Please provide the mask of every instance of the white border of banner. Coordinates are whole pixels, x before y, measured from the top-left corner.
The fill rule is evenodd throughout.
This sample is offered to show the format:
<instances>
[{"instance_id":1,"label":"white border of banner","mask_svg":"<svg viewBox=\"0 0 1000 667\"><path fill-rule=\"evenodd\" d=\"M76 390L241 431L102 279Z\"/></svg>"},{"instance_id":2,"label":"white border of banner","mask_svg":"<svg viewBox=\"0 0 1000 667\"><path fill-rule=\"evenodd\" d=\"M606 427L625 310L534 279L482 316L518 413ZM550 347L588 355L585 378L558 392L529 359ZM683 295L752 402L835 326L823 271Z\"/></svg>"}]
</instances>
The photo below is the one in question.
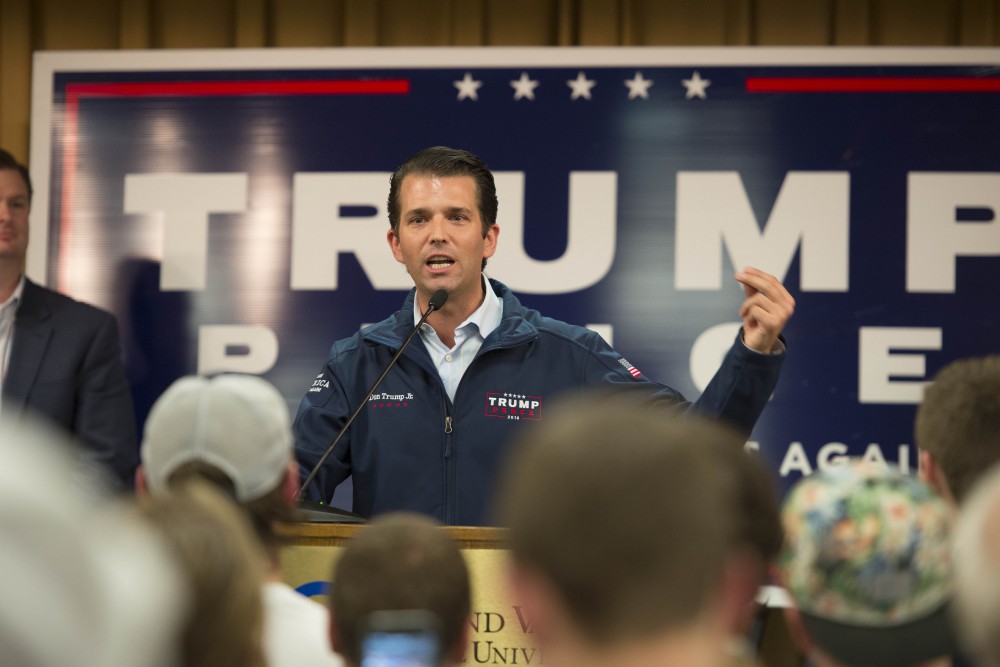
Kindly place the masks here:
<instances>
[{"instance_id":1,"label":"white border of banner","mask_svg":"<svg viewBox=\"0 0 1000 667\"><path fill-rule=\"evenodd\" d=\"M31 243L28 250L27 273L40 284L46 284L49 212L51 138L53 115L53 83L56 73L80 71L125 71L162 70L179 71L257 69L354 69L443 67L451 68L572 67L782 66L891 65L1000 65L1000 48L762 47L557 47L536 48L484 47L465 48L447 47L384 47L376 48L148 50L35 52L32 87L30 164L36 187L30 222Z\"/></svg>"}]
</instances>

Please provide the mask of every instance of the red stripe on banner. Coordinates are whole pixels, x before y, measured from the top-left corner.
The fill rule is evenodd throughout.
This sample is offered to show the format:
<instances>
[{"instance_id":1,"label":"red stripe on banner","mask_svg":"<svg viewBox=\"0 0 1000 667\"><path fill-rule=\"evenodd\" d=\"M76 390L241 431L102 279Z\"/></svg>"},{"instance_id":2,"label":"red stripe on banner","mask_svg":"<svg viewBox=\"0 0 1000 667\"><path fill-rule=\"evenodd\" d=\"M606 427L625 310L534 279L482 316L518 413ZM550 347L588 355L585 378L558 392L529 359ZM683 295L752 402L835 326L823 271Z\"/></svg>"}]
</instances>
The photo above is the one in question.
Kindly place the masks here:
<instances>
[{"instance_id":1,"label":"red stripe on banner","mask_svg":"<svg viewBox=\"0 0 1000 667\"><path fill-rule=\"evenodd\" d=\"M63 130L64 140L59 247L56 283L59 291L66 291L68 286L66 272L72 215L72 206L77 162L79 101L83 97L142 97L308 95L407 95L410 91L410 81L406 79L387 79L383 80L222 81L95 83L68 84L65 89L65 121Z\"/></svg>"},{"instance_id":2,"label":"red stripe on banner","mask_svg":"<svg viewBox=\"0 0 1000 667\"><path fill-rule=\"evenodd\" d=\"M60 219L60 231L58 255L58 264L56 268L56 288L62 292L67 292L67 281L66 277L69 244L67 243L71 220L72 198L74 190L75 172L77 160L78 126L78 97L67 95L65 113L61 196Z\"/></svg>"},{"instance_id":3,"label":"red stripe on banner","mask_svg":"<svg viewBox=\"0 0 1000 667\"><path fill-rule=\"evenodd\" d=\"M384 80L315 80L291 81L223 81L151 82L71 84L66 87L66 96L108 96L131 97L170 96L229 96L252 95L404 95L410 92L410 81L405 79L388 79Z\"/></svg>"},{"instance_id":4,"label":"red stripe on banner","mask_svg":"<svg viewBox=\"0 0 1000 667\"><path fill-rule=\"evenodd\" d=\"M745 80L746 93L858 93L881 92L901 93L926 92L938 93L987 92L1000 92L1000 78L958 77L750 77Z\"/></svg>"}]
</instances>

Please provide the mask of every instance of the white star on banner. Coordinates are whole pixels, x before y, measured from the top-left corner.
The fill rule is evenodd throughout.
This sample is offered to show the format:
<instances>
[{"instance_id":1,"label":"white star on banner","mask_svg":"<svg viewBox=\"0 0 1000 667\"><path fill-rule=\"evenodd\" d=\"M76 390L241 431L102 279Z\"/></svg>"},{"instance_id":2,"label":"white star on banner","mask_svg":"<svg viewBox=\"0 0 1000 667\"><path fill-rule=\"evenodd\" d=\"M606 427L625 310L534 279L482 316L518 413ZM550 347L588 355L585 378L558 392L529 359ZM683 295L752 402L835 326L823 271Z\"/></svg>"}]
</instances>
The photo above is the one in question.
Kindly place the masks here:
<instances>
[{"instance_id":1,"label":"white star on banner","mask_svg":"<svg viewBox=\"0 0 1000 667\"><path fill-rule=\"evenodd\" d=\"M522 72L520 78L516 80L510 81L510 85L515 89L514 100L519 100L525 98L529 100L535 100L534 89L539 86L539 81L530 79L526 72Z\"/></svg>"},{"instance_id":2,"label":"white star on banner","mask_svg":"<svg viewBox=\"0 0 1000 667\"><path fill-rule=\"evenodd\" d=\"M706 79L702 79L698 71L694 71L691 78L682 80L682 84L686 89L686 99L691 99L695 97L702 99L707 99L706 88L711 85L711 81Z\"/></svg>"},{"instance_id":3,"label":"white star on banner","mask_svg":"<svg viewBox=\"0 0 1000 667\"><path fill-rule=\"evenodd\" d=\"M575 80L568 80L567 85L572 89L571 100L575 100L581 97L588 100L591 100L591 89L596 85L596 81L587 79L584 73L581 70Z\"/></svg>"},{"instance_id":4,"label":"white star on banner","mask_svg":"<svg viewBox=\"0 0 1000 667\"><path fill-rule=\"evenodd\" d=\"M628 98L630 100L638 98L649 99L649 89L654 82L643 77L642 73L637 71L635 75L632 79L628 79L624 81L624 85L629 89Z\"/></svg>"},{"instance_id":5,"label":"white star on banner","mask_svg":"<svg viewBox=\"0 0 1000 667\"><path fill-rule=\"evenodd\" d=\"M462 80L454 81L453 84L458 91L457 98L459 101L465 99L470 99L474 101L478 100L478 89L483 85L481 80L474 80L470 72L466 72Z\"/></svg>"}]
</instances>

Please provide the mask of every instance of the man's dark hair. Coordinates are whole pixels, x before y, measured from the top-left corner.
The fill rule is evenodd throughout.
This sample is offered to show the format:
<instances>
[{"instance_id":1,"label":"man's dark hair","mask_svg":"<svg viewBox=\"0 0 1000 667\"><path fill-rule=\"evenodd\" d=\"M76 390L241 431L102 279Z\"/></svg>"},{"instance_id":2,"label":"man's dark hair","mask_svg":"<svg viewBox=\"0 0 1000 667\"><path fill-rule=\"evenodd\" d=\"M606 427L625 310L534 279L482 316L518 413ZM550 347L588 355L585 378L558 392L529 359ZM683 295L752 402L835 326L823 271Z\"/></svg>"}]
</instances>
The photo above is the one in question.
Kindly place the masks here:
<instances>
[{"instance_id":1,"label":"man's dark hair","mask_svg":"<svg viewBox=\"0 0 1000 667\"><path fill-rule=\"evenodd\" d=\"M416 514L396 513L385 515L373 521L350 542L338 560L333 571L330 602L341 652L350 665L360 665L362 635L367 617L374 612L421 609L434 614L440 622L442 656L456 651L471 611L470 587L467 567L456 543L436 522Z\"/></svg>"},{"instance_id":2,"label":"man's dark hair","mask_svg":"<svg viewBox=\"0 0 1000 667\"><path fill-rule=\"evenodd\" d=\"M918 447L928 452L943 472L950 492L956 503L961 504L981 475L1000 460L1000 355L954 361L939 372L932 383L925 390L923 400L917 411L915 434Z\"/></svg>"},{"instance_id":3,"label":"man's dark hair","mask_svg":"<svg viewBox=\"0 0 1000 667\"><path fill-rule=\"evenodd\" d=\"M440 146L424 148L412 156L393 173L390 180L390 189L387 201L389 220L393 232L398 236L401 214L400 191L404 179L408 176L446 177L467 176L473 178L476 185L477 202L482 225L482 234L484 238L497 219L498 202L493 174L485 163L477 156L467 151ZM487 265L484 257L482 267Z\"/></svg>"},{"instance_id":4,"label":"man's dark hair","mask_svg":"<svg viewBox=\"0 0 1000 667\"><path fill-rule=\"evenodd\" d=\"M11 153L4 149L0 148L0 170L13 170L18 172L21 176L28 190L29 204L33 196L33 189L28 168L17 160Z\"/></svg>"},{"instance_id":5,"label":"man's dark hair","mask_svg":"<svg viewBox=\"0 0 1000 667\"><path fill-rule=\"evenodd\" d=\"M762 553L772 553L774 535L756 535L734 511L745 487L736 474L744 460L743 439L720 425L690 417L681 419L625 396L603 393L582 396L553 409L545 420L524 434L504 475L499 496L502 522L509 527L513 559L523 568L539 573L559 596L578 631L598 644L608 645L677 631L703 614L717 588L735 547L759 544Z\"/></svg>"}]
</instances>

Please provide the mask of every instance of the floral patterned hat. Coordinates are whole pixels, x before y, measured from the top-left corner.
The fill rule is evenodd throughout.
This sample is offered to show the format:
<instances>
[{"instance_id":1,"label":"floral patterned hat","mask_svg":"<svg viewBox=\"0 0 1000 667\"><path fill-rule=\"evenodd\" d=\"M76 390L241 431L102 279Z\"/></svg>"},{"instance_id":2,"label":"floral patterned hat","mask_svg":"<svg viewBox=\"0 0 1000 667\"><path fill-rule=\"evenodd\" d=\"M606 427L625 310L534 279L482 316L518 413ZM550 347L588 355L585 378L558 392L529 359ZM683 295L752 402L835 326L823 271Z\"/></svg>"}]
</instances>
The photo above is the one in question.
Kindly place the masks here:
<instances>
[{"instance_id":1,"label":"floral patterned hat","mask_svg":"<svg viewBox=\"0 0 1000 667\"><path fill-rule=\"evenodd\" d=\"M846 664L871 666L911 664L956 652L946 609L952 593L949 527L951 520L949 507L925 483L884 465L853 460L802 479L787 496L781 513L787 537L779 561L780 573L813 641L824 651Z\"/></svg>"}]
</instances>

